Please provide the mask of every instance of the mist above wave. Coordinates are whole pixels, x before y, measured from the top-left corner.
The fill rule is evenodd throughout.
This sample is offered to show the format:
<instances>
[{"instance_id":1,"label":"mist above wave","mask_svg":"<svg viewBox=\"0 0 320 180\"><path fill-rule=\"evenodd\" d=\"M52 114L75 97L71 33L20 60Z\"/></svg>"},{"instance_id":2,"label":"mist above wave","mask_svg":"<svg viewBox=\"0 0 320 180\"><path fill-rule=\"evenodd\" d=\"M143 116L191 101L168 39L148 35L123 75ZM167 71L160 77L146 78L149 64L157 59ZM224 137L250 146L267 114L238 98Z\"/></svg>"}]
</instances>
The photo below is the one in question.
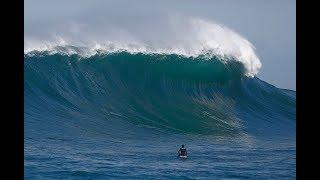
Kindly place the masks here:
<instances>
[{"instance_id":1,"label":"mist above wave","mask_svg":"<svg viewBox=\"0 0 320 180\"><path fill-rule=\"evenodd\" d=\"M110 53L124 51L131 53L158 54L175 54L188 57L197 57L201 55L212 56L210 55L219 56L225 61L234 60L241 62L244 66L246 70L246 75L251 76L255 76L261 67L261 63L255 52L252 44L247 40L232 30L220 24L202 19L190 17L183 17L176 15L152 24L145 23L136 25L132 24L124 26L120 25L101 23L100 25L74 21L67 22L62 25L53 25L44 27L37 33L26 33L25 38L25 54L35 51L49 51L53 53L76 54L85 57L89 57L98 53Z\"/></svg>"}]
</instances>

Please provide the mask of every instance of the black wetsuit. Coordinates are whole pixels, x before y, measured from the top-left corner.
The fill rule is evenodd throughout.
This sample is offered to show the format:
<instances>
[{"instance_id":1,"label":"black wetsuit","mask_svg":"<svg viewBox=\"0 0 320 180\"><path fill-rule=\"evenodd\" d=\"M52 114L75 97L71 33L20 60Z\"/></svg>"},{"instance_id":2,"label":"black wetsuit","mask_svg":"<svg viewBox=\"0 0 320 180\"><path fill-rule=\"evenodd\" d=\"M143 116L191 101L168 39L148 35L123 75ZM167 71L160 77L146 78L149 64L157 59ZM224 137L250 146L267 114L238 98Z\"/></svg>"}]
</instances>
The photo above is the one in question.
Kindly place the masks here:
<instances>
[{"instance_id":1,"label":"black wetsuit","mask_svg":"<svg viewBox=\"0 0 320 180\"><path fill-rule=\"evenodd\" d=\"M178 152L179 156L187 156L187 152L186 148L180 148Z\"/></svg>"}]
</instances>

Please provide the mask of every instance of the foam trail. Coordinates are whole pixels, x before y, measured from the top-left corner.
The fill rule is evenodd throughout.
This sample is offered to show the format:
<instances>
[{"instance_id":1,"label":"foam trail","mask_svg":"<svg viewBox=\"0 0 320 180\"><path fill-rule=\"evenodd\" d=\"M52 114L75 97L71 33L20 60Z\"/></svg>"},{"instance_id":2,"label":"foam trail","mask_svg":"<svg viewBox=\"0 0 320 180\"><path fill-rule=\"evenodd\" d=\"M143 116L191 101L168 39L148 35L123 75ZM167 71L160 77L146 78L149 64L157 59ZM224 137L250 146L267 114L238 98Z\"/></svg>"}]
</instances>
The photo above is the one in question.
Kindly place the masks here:
<instances>
[{"instance_id":1,"label":"foam trail","mask_svg":"<svg viewBox=\"0 0 320 180\"><path fill-rule=\"evenodd\" d=\"M159 31L157 26L153 28L147 26L135 31L116 27L101 27L99 31L94 30L93 27L87 24L82 24L74 22L68 23L63 27L59 28L51 28L50 33L41 37L34 35L25 35L25 53L27 54L33 51L50 51L53 53L76 54L87 57L94 55L98 52L107 53L126 51L132 53L159 54L175 54L190 57L196 57L201 55L205 55L209 56L213 55L222 57L224 61L234 60L242 62L246 69L246 75L252 77L256 75L261 67L261 63L258 57L254 51L253 45L247 40L232 30L222 25L198 18L182 18L178 16L174 16L169 19ZM152 32L154 30L154 34L144 34L145 28Z\"/></svg>"}]
</instances>

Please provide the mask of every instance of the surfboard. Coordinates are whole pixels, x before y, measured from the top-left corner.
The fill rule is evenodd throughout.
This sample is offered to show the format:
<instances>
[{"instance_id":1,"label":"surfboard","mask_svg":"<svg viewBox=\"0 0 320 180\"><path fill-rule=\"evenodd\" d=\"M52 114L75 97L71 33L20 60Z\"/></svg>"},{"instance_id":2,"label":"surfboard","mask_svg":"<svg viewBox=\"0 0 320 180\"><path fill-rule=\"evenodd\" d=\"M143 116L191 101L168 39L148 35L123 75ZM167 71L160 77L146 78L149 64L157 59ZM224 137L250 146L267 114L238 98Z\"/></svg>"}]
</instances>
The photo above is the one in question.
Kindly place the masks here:
<instances>
[{"instance_id":1,"label":"surfboard","mask_svg":"<svg viewBox=\"0 0 320 180\"><path fill-rule=\"evenodd\" d=\"M178 156L181 158L186 159L188 157L186 156Z\"/></svg>"}]
</instances>

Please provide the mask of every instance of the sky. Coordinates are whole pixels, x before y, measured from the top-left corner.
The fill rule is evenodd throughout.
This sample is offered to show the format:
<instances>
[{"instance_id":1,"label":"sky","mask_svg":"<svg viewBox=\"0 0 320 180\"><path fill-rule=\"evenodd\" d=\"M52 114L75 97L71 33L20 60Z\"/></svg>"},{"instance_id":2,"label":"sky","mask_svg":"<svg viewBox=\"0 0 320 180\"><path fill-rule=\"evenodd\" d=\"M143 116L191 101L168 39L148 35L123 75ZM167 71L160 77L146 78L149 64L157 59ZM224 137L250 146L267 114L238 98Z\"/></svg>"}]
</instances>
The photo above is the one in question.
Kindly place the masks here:
<instances>
[{"instance_id":1,"label":"sky","mask_svg":"<svg viewBox=\"0 0 320 180\"><path fill-rule=\"evenodd\" d=\"M47 36L45 27L52 29L54 24L62 26L67 22L90 22L90 26L97 26L104 23L104 27L115 25L125 28L132 28L134 32L143 36L152 36L153 32L152 27L156 27L161 31L164 24L164 17L168 15L174 15L194 17L198 17L224 25L236 32L248 40L255 47L255 51L261 61L262 65L257 77L277 87L287 89L296 90L296 4L295 0L195 0L162 0L160 1L142 0L57 0L53 1L49 0L25 0L25 36L37 34L39 36ZM147 24L141 33L140 28L142 24ZM96 31L103 31L104 28L96 28ZM72 32L76 33L77 28Z\"/></svg>"}]
</instances>

